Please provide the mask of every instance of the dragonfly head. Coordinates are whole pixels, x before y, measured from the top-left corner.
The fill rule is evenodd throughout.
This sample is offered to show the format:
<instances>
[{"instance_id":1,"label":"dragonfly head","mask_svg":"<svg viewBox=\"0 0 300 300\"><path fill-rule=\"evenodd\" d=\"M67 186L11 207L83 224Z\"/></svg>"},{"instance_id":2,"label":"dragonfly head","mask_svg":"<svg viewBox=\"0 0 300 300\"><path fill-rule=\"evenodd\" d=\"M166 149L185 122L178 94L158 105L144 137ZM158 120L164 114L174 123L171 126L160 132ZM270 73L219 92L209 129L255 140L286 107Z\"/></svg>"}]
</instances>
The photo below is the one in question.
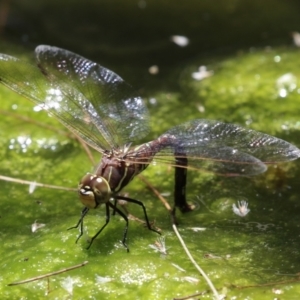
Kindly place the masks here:
<instances>
[{"instance_id":1,"label":"dragonfly head","mask_svg":"<svg viewBox=\"0 0 300 300\"><path fill-rule=\"evenodd\" d=\"M107 180L100 176L95 175L88 173L82 179L79 184L78 189L80 200L83 204L85 206L90 209L91 208L96 208L100 205L109 201L111 194L111 190Z\"/></svg>"}]
</instances>

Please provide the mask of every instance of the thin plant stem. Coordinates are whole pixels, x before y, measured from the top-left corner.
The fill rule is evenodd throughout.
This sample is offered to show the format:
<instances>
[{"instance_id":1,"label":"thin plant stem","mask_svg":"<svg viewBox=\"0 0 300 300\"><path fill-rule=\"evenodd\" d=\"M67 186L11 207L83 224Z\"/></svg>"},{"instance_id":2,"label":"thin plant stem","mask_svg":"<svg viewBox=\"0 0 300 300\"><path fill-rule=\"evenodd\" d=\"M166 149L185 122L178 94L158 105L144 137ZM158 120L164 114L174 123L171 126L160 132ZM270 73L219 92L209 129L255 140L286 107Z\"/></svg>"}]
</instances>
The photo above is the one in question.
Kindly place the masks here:
<instances>
[{"instance_id":1,"label":"thin plant stem","mask_svg":"<svg viewBox=\"0 0 300 300\"><path fill-rule=\"evenodd\" d=\"M38 276L34 277L24 280L16 282L14 282L7 285L9 286L13 286L23 284L30 282L36 281L42 279L47 278L51 276L57 275L75 269L85 266L87 263L88 265L88 261L86 261L82 263L77 265L66 268L53 272Z\"/></svg>"},{"instance_id":2,"label":"thin plant stem","mask_svg":"<svg viewBox=\"0 0 300 300\"><path fill-rule=\"evenodd\" d=\"M62 190L70 191L74 191L77 192L77 189L73 188L71 188L60 186L46 184L30 181L20 179L6 176L0 175L0 180L6 181L9 182L13 182L21 184L29 185L33 184L36 186L48 188Z\"/></svg>"},{"instance_id":3,"label":"thin plant stem","mask_svg":"<svg viewBox=\"0 0 300 300\"><path fill-rule=\"evenodd\" d=\"M194 265L195 267L200 273L206 281L214 295L215 299L222 299L222 298L217 291L212 282L205 272L204 271L197 263L194 259L187 247L180 234L177 229L176 223L175 225L173 222L172 227L173 229L182 246L190 260Z\"/></svg>"}]
</instances>

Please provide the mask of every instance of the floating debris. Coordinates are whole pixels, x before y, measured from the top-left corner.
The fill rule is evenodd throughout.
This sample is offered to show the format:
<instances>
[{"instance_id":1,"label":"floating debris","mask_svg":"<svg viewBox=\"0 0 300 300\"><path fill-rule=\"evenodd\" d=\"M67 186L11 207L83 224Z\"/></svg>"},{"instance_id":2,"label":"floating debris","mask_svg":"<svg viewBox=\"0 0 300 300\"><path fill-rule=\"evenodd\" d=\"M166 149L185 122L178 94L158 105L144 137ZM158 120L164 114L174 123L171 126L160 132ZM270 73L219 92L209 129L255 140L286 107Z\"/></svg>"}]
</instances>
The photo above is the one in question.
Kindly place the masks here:
<instances>
[{"instance_id":1,"label":"floating debris","mask_svg":"<svg viewBox=\"0 0 300 300\"><path fill-rule=\"evenodd\" d=\"M206 229L207 228L199 227L190 227L192 228L188 228L190 229L194 231L194 232L205 231Z\"/></svg>"},{"instance_id":2,"label":"floating debris","mask_svg":"<svg viewBox=\"0 0 300 300\"><path fill-rule=\"evenodd\" d=\"M171 263L174 267L183 272L186 272L186 270L185 270L176 264L172 263Z\"/></svg>"},{"instance_id":3,"label":"floating debris","mask_svg":"<svg viewBox=\"0 0 300 300\"><path fill-rule=\"evenodd\" d=\"M171 194L171 192L161 192L161 194L160 192L161 196L165 197L169 197Z\"/></svg>"},{"instance_id":4,"label":"floating debris","mask_svg":"<svg viewBox=\"0 0 300 300\"><path fill-rule=\"evenodd\" d=\"M282 289L274 288L273 287L272 292L275 294L283 294L283 290Z\"/></svg>"},{"instance_id":5,"label":"floating debris","mask_svg":"<svg viewBox=\"0 0 300 300\"><path fill-rule=\"evenodd\" d=\"M181 47L186 47L189 43L190 42L188 38L184 36L178 35L175 35L171 36L171 41L173 42L177 45Z\"/></svg>"},{"instance_id":6,"label":"floating debris","mask_svg":"<svg viewBox=\"0 0 300 300\"><path fill-rule=\"evenodd\" d=\"M75 285L78 281L78 279L74 279L70 276L69 276L65 278L60 282L62 288L63 288L71 295L73 295L73 289L74 283Z\"/></svg>"},{"instance_id":7,"label":"floating debris","mask_svg":"<svg viewBox=\"0 0 300 300\"><path fill-rule=\"evenodd\" d=\"M203 104L199 104L198 103L197 108L200 113L204 113L205 111L205 106L201 105Z\"/></svg>"},{"instance_id":8,"label":"floating debris","mask_svg":"<svg viewBox=\"0 0 300 300\"><path fill-rule=\"evenodd\" d=\"M206 67L207 66L201 66L198 68L198 72L195 72L191 74L192 78L199 81L209 77L213 75L214 72L210 70L209 72Z\"/></svg>"},{"instance_id":9,"label":"floating debris","mask_svg":"<svg viewBox=\"0 0 300 300\"><path fill-rule=\"evenodd\" d=\"M155 75L159 73L159 67L156 65L152 65L154 66L150 66L148 70L149 73L153 75Z\"/></svg>"},{"instance_id":10,"label":"floating debris","mask_svg":"<svg viewBox=\"0 0 300 300\"><path fill-rule=\"evenodd\" d=\"M295 46L300 47L300 33L298 32L292 32L291 35L292 35L293 41L295 45Z\"/></svg>"},{"instance_id":11,"label":"floating debris","mask_svg":"<svg viewBox=\"0 0 300 300\"><path fill-rule=\"evenodd\" d=\"M162 254L167 255L167 250L165 242L165 237L163 236L161 237L159 237L157 241L153 244L149 245L149 247L153 249L157 252L160 252Z\"/></svg>"},{"instance_id":12,"label":"floating debris","mask_svg":"<svg viewBox=\"0 0 300 300\"><path fill-rule=\"evenodd\" d=\"M114 279L110 277L103 277L96 274L96 283L99 284L103 284L113 281Z\"/></svg>"},{"instance_id":13,"label":"floating debris","mask_svg":"<svg viewBox=\"0 0 300 300\"><path fill-rule=\"evenodd\" d=\"M240 201L238 201L238 206L236 206L235 202L232 206L233 212L237 215L241 217L245 217L250 211L250 209L248 209L248 202L244 200Z\"/></svg>"},{"instance_id":14,"label":"floating debris","mask_svg":"<svg viewBox=\"0 0 300 300\"><path fill-rule=\"evenodd\" d=\"M278 63L281 62L281 56L279 55L275 55L273 59L274 61L274 62ZM259 74L258 76L260 76Z\"/></svg>"},{"instance_id":15,"label":"floating debris","mask_svg":"<svg viewBox=\"0 0 300 300\"><path fill-rule=\"evenodd\" d=\"M39 229L47 225L42 223L37 223L37 221L36 221L31 225L31 229L33 233L37 231Z\"/></svg>"},{"instance_id":16,"label":"floating debris","mask_svg":"<svg viewBox=\"0 0 300 300\"><path fill-rule=\"evenodd\" d=\"M149 103L153 105L156 105L157 103L157 99L153 97L151 98L149 98Z\"/></svg>"},{"instance_id":17,"label":"floating debris","mask_svg":"<svg viewBox=\"0 0 300 300\"><path fill-rule=\"evenodd\" d=\"M205 254L204 253L204 258L209 259L221 259L222 257L221 256L217 256L213 254L209 253Z\"/></svg>"},{"instance_id":18,"label":"floating debris","mask_svg":"<svg viewBox=\"0 0 300 300\"><path fill-rule=\"evenodd\" d=\"M190 283L196 284L199 283L200 280L196 278L189 276L184 276L186 277L182 277L182 280L186 281Z\"/></svg>"},{"instance_id":19,"label":"floating debris","mask_svg":"<svg viewBox=\"0 0 300 300\"><path fill-rule=\"evenodd\" d=\"M35 190L37 186L37 184L34 180L34 182L31 182L29 186L29 194L32 194Z\"/></svg>"}]
</instances>

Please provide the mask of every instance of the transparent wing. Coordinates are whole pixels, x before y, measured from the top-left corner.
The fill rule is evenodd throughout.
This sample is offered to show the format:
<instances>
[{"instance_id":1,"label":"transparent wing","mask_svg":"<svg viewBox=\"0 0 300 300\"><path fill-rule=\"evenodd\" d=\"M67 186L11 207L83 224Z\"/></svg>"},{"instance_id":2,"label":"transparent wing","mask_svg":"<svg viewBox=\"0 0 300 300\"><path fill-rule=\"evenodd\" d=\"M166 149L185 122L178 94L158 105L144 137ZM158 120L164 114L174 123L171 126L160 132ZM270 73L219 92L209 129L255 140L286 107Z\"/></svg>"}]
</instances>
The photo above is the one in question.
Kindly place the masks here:
<instances>
[{"instance_id":1,"label":"transparent wing","mask_svg":"<svg viewBox=\"0 0 300 300\"><path fill-rule=\"evenodd\" d=\"M135 155L142 161L145 154L154 156L154 162L167 164L180 167L180 159L188 158L188 168L206 170L225 175L253 175L261 173L267 169L265 164L269 164L288 161L296 159L300 157L300 150L288 142L266 134L232 124L223 123L218 121L208 120L194 120L172 128L162 135L156 140L148 143L147 147L141 147L139 153Z\"/></svg>"},{"instance_id":2,"label":"transparent wing","mask_svg":"<svg viewBox=\"0 0 300 300\"><path fill-rule=\"evenodd\" d=\"M149 131L148 122L148 111L142 100L139 96L135 95L131 87L120 77L113 72L89 60L69 51L55 47L42 45L37 47L35 51L39 67L49 80L59 87L64 83L62 90L64 94L70 95L69 100L73 102L79 109L83 108L95 126L103 134L111 149L133 141L146 135ZM74 124L69 122L73 127L77 127L77 112L74 112L75 120ZM73 87L71 92L65 88L65 85ZM78 92L73 100L74 94L73 88ZM82 99L84 96L84 104Z\"/></svg>"},{"instance_id":3,"label":"transparent wing","mask_svg":"<svg viewBox=\"0 0 300 300\"><path fill-rule=\"evenodd\" d=\"M38 67L27 63L8 55L0 54L0 79L3 84L30 99L42 108L47 110L72 131L77 134L89 145L101 152L120 146L143 136L148 133L148 113L141 98L134 95L131 89L119 76L95 63L71 52L54 47L46 46L38 46L36 52Z\"/></svg>"}]
</instances>

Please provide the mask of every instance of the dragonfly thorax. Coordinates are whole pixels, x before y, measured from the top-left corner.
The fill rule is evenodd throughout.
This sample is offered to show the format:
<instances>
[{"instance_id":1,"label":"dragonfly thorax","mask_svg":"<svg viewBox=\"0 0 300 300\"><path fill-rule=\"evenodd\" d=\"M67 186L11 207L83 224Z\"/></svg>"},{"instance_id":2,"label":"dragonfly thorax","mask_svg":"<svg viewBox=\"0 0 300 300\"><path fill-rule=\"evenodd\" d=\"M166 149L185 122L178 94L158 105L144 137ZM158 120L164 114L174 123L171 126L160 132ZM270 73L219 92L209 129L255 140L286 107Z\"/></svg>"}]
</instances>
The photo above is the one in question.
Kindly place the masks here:
<instances>
[{"instance_id":1,"label":"dragonfly thorax","mask_svg":"<svg viewBox=\"0 0 300 300\"><path fill-rule=\"evenodd\" d=\"M88 208L96 208L100 205L109 201L111 194L111 190L109 185L106 179L100 176L95 175L88 173L82 179L79 184L78 189L79 197L82 204Z\"/></svg>"},{"instance_id":2,"label":"dragonfly thorax","mask_svg":"<svg viewBox=\"0 0 300 300\"><path fill-rule=\"evenodd\" d=\"M122 152L114 151L111 156L104 155L101 160L99 164L94 169L93 173L102 178L105 179L109 186L112 194L116 194L120 192L134 177L145 169L149 165L147 164L139 163L135 163L133 158L131 161L127 161ZM149 161L148 157L146 161Z\"/></svg>"}]
</instances>

